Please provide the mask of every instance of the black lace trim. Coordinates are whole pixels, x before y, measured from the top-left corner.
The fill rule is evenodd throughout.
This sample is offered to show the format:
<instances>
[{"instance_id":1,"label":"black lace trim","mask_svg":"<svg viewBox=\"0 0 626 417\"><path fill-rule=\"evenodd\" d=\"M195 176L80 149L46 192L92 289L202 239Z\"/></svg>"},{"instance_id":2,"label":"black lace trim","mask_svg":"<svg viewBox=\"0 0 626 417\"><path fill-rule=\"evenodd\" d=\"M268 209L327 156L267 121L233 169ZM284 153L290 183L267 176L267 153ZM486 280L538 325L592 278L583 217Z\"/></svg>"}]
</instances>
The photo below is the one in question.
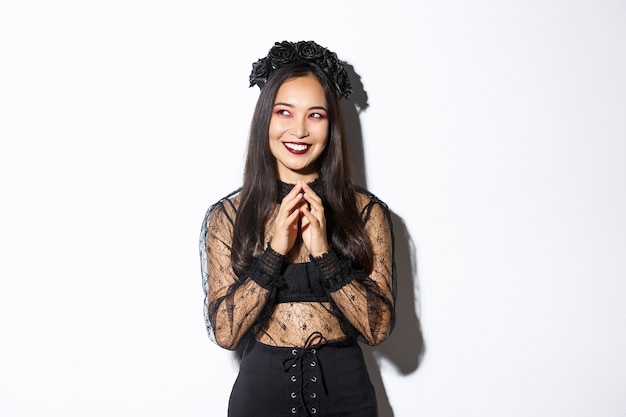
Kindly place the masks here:
<instances>
[{"instance_id":1,"label":"black lace trim","mask_svg":"<svg viewBox=\"0 0 626 417\"><path fill-rule=\"evenodd\" d=\"M330 293L338 290L353 280L351 262L346 260L341 260L332 249L318 257L310 256L311 261L315 263L319 269L322 283Z\"/></svg>"},{"instance_id":2,"label":"black lace trim","mask_svg":"<svg viewBox=\"0 0 626 417\"><path fill-rule=\"evenodd\" d=\"M274 288L280 287L286 284L284 277L279 273L286 257L286 256L274 251L269 244L262 255L254 260L250 268L249 274L250 278L263 288L270 290Z\"/></svg>"}]
</instances>

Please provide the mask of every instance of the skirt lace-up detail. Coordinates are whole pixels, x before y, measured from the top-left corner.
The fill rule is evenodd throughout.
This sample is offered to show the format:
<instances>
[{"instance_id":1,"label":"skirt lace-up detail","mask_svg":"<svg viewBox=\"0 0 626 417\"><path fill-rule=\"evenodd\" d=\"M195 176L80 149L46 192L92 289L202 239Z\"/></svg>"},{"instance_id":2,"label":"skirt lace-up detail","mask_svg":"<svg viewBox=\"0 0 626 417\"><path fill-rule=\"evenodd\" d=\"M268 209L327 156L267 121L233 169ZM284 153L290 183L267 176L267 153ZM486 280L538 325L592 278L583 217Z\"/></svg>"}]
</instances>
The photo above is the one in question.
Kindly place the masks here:
<instances>
[{"instance_id":1,"label":"skirt lace-up detail","mask_svg":"<svg viewBox=\"0 0 626 417\"><path fill-rule=\"evenodd\" d=\"M291 391L290 398L291 414L299 416L304 415L310 417L315 416L319 411L319 402L320 390L326 391L321 364L317 353L319 349L323 347L323 335L319 332L314 332L307 339L304 347L300 348L293 348L291 352L291 356L283 362L285 372L289 375ZM311 342L319 337L319 342L312 344Z\"/></svg>"}]
</instances>

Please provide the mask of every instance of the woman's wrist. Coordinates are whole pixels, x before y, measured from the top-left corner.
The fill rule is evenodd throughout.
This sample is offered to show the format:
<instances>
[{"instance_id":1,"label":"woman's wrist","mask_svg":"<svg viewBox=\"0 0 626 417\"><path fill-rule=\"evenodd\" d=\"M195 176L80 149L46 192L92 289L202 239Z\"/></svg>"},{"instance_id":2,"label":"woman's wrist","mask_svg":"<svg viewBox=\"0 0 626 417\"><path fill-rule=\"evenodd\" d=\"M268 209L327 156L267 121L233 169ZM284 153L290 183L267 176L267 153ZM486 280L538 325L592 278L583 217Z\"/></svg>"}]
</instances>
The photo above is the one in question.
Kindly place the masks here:
<instances>
[{"instance_id":1,"label":"woman's wrist","mask_svg":"<svg viewBox=\"0 0 626 417\"><path fill-rule=\"evenodd\" d=\"M268 244L263 254L259 258L259 263L261 268L266 272L271 274L275 274L279 272L287 256L283 254L274 250L268 242Z\"/></svg>"},{"instance_id":2,"label":"woman's wrist","mask_svg":"<svg viewBox=\"0 0 626 417\"><path fill-rule=\"evenodd\" d=\"M255 259L252 264L249 273L250 278L263 288L270 290L285 285L285 278L279 274L285 259L285 256L275 251L268 245L262 255Z\"/></svg>"},{"instance_id":3,"label":"woman's wrist","mask_svg":"<svg viewBox=\"0 0 626 417\"><path fill-rule=\"evenodd\" d=\"M340 259L333 249L329 248L327 252L318 257L310 256L311 261L319 268L321 281L329 292L334 292L353 280L353 277L351 273L350 262L345 260Z\"/></svg>"},{"instance_id":4,"label":"woman's wrist","mask_svg":"<svg viewBox=\"0 0 626 417\"><path fill-rule=\"evenodd\" d=\"M329 253L330 249L328 246L327 244L325 249L312 250L310 253L310 255L314 258L320 258L325 255Z\"/></svg>"}]
</instances>

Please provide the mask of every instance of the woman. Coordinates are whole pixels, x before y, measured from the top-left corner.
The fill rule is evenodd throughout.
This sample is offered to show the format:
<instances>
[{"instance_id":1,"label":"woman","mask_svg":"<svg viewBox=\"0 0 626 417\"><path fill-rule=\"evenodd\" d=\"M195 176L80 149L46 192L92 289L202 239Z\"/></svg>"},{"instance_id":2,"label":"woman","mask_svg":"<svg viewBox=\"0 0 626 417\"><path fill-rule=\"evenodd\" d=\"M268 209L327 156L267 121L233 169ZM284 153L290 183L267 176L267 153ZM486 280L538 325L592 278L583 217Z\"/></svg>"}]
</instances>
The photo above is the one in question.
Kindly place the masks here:
<instances>
[{"instance_id":1,"label":"woman","mask_svg":"<svg viewBox=\"0 0 626 417\"><path fill-rule=\"evenodd\" d=\"M205 295L205 319L210 338L225 349L236 349L245 341L239 374L233 388L229 404L229 416L376 416L376 399L357 340L376 345L386 339L394 324L395 275L392 226L387 206L372 194L353 185L339 100L351 94L351 83L337 55L311 41L293 43L285 41L274 45L267 56L253 64L250 85L259 85L261 91L252 120L242 188L217 202L207 211L201 232L200 249Z\"/></svg>"}]
</instances>

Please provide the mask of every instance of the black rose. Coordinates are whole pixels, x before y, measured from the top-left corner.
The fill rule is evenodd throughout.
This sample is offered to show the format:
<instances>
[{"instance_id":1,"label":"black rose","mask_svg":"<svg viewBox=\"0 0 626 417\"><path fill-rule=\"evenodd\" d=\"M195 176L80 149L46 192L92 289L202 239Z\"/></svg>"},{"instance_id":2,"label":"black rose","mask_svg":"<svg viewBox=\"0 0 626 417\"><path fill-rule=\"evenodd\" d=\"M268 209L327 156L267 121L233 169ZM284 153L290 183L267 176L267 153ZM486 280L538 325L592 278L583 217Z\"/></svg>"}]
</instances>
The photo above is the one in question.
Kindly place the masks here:
<instances>
[{"instance_id":1,"label":"black rose","mask_svg":"<svg viewBox=\"0 0 626 417\"><path fill-rule=\"evenodd\" d=\"M286 41L281 42L276 42L274 46L269 50L268 57L272 63L275 67L275 68L284 64L294 61L297 54L297 49L294 43Z\"/></svg>"},{"instance_id":2,"label":"black rose","mask_svg":"<svg viewBox=\"0 0 626 417\"><path fill-rule=\"evenodd\" d=\"M271 68L270 64L267 58L263 58L252 64L252 70L250 76L250 87L257 85L261 88L263 87L269 75Z\"/></svg>"},{"instance_id":3,"label":"black rose","mask_svg":"<svg viewBox=\"0 0 626 417\"><path fill-rule=\"evenodd\" d=\"M320 60L320 67L326 71L333 76L342 67L337 57L336 53L326 50Z\"/></svg>"},{"instance_id":4,"label":"black rose","mask_svg":"<svg viewBox=\"0 0 626 417\"><path fill-rule=\"evenodd\" d=\"M336 87L338 94L339 98L348 98L352 92L352 86L348 75L346 70L342 68L335 76L336 83Z\"/></svg>"},{"instance_id":5,"label":"black rose","mask_svg":"<svg viewBox=\"0 0 626 417\"><path fill-rule=\"evenodd\" d=\"M312 41L300 41L297 45L298 56L306 60L314 61L321 57L325 48L324 48Z\"/></svg>"}]
</instances>

